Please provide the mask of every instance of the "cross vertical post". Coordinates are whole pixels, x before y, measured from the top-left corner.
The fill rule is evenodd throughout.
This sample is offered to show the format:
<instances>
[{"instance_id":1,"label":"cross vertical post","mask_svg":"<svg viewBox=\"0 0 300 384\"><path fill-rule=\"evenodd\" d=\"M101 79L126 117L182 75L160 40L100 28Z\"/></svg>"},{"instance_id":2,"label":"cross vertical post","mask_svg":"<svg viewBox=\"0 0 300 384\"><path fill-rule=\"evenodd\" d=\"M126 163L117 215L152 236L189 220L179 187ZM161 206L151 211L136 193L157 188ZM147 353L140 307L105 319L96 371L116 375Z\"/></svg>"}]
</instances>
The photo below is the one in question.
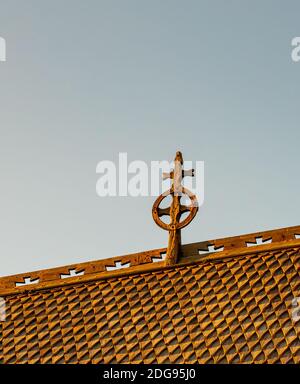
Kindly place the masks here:
<instances>
[{"instance_id":1,"label":"cross vertical post","mask_svg":"<svg viewBox=\"0 0 300 384\"><path fill-rule=\"evenodd\" d=\"M182 185L182 179L186 176L194 176L194 170L183 171L183 158L181 152L177 151L174 161L174 168L170 173L162 175L164 180L170 178L172 182L170 189L158 197L153 206L152 213L155 222L164 229L169 231L169 237L165 265L173 265L177 263L181 253L181 229L187 225L193 219L197 212L198 208L197 200L195 195L184 187ZM163 199L168 195L172 195L172 202L170 208L158 208ZM191 206L181 205L181 198L183 194L188 196L191 201ZM170 217L170 224L165 223L159 218L162 216L166 216L166 215ZM182 215L187 212L189 212L188 217L182 221L180 221Z\"/></svg>"}]
</instances>

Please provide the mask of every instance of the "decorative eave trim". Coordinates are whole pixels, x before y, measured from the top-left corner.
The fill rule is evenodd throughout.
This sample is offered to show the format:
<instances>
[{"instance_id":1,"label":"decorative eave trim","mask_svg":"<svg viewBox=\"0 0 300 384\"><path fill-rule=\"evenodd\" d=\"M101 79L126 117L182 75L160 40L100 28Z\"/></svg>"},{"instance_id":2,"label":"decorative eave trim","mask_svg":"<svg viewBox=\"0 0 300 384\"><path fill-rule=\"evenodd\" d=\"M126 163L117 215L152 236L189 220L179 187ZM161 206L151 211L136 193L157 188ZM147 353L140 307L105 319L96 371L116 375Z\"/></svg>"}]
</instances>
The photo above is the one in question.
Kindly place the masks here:
<instances>
[{"instance_id":1,"label":"decorative eave trim","mask_svg":"<svg viewBox=\"0 0 300 384\"><path fill-rule=\"evenodd\" d=\"M120 277L135 274L147 273L153 271L171 269L180 266L203 263L210 261L221 260L231 257L243 257L246 255L252 255L263 252L286 248L300 247L300 226L295 226L286 228L243 235L183 245L181 249L181 256L176 265L166 266L162 260L166 252L166 248L162 248L123 256L119 256L107 259L76 264L9 276L0 278L0 296L17 295L24 294L28 292L94 281ZM71 270L85 274L78 276L71 276L67 278L61 278L62 275L69 275ZM24 283L25 279L38 282L26 285L16 286L16 284ZM118 262L121 266L128 265L128 267L114 270L108 270L115 267ZM257 239L261 239L261 245L256 245ZM152 261L156 258L156 262Z\"/></svg>"}]
</instances>

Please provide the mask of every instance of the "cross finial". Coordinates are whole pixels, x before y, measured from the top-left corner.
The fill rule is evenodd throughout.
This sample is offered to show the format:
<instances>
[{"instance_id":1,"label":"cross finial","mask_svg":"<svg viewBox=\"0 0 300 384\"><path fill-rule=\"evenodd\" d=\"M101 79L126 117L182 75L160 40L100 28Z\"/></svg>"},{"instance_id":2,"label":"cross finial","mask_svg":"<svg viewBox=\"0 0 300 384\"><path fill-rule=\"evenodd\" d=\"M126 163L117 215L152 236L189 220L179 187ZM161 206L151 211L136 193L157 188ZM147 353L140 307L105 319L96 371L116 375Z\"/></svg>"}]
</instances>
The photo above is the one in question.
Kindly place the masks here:
<instances>
[{"instance_id":1,"label":"cross finial","mask_svg":"<svg viewBox=\"0 0 300 384\"><path fill-rule=\"evenodd\" d=\"M174 169L169 173L163 173L163 180L170 178L173 181L170 189L158 197L153 206L152 213L155 222L162 228L169 231L169 239L166 260L166 265L171 265L177 262L180 255L181 247L181 234L180 230L191 222L197 213L198 207L196 196L186 188L182 186L182 179L186 176L194 176L194 171L193 169L186 171L183 170L183 159L182 154L179 150L176 154L174 161ZM166 208L158 208L163 199L168 195L172 195L172 202L170 207ZM191 205L182 205L180 202L182 195L187 195L191 201ZM161 216L170 216L170 224L167 224L160 219ZM181 221L181 216L188 211L190 213L185 219Z\"/></svg>"}]
</instances>

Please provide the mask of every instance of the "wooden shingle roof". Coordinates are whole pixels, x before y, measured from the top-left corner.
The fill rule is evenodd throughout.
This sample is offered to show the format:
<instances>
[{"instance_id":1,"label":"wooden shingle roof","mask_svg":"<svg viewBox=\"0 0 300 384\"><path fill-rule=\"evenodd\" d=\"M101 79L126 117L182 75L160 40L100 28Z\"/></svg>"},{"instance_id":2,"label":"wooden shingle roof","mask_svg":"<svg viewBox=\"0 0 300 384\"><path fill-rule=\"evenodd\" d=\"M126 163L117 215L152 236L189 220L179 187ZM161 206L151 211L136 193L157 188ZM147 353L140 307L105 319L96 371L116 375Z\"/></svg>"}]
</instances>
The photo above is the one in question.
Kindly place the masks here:
<instances>
[{"instance_id":1,"label":"wooden shingle roof","mask_svg":"<svg viewBox=\"0 0 300 384\"><path fill-rule=\"evenodd\" d=\"M0 296L5 300L7 320L0 322L0 362L9 363L169 363L264 363L289 362L300 363L300 323L293 316L295 298L300 297L300 226L184 245L180 256L175 265L167 265L163 260L166 248L102 260L0 278ZM115 269L117 264L125 268Z\"/></svg>"}]
</instances>

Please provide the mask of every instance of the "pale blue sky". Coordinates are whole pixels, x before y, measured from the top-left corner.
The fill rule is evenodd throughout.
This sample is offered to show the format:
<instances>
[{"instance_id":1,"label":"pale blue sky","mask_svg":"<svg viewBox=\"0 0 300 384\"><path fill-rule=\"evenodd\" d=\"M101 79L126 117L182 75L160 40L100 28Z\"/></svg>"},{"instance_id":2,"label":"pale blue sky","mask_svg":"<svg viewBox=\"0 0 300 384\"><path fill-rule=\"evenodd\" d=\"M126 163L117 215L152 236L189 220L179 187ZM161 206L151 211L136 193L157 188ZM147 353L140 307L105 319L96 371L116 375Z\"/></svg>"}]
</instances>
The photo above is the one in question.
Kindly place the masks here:
<instances>
[{"instance_id":1,"label":"pale blue sky","mask_svg":"<svg viewBox=\"0 0 300 384\"><path fill-rule=\"evenodd\" d=\"M300 64L291 61L291 39L300 35L300 1L208 1L142 0L76 1L0 0L0 35L7 40L7 61L0 64L0 239L1 275L80 262L166 246L168 235L154 224L151 213L154 198L98 198L95 191L97 163L101 160L116 160L119 152L128 152L129 160L171 160L179 148L188 160L205 160L205 202L194 222L182 232L183 243L192 242L300 224L299 138Z\"/></svg>"}]
</instances>

